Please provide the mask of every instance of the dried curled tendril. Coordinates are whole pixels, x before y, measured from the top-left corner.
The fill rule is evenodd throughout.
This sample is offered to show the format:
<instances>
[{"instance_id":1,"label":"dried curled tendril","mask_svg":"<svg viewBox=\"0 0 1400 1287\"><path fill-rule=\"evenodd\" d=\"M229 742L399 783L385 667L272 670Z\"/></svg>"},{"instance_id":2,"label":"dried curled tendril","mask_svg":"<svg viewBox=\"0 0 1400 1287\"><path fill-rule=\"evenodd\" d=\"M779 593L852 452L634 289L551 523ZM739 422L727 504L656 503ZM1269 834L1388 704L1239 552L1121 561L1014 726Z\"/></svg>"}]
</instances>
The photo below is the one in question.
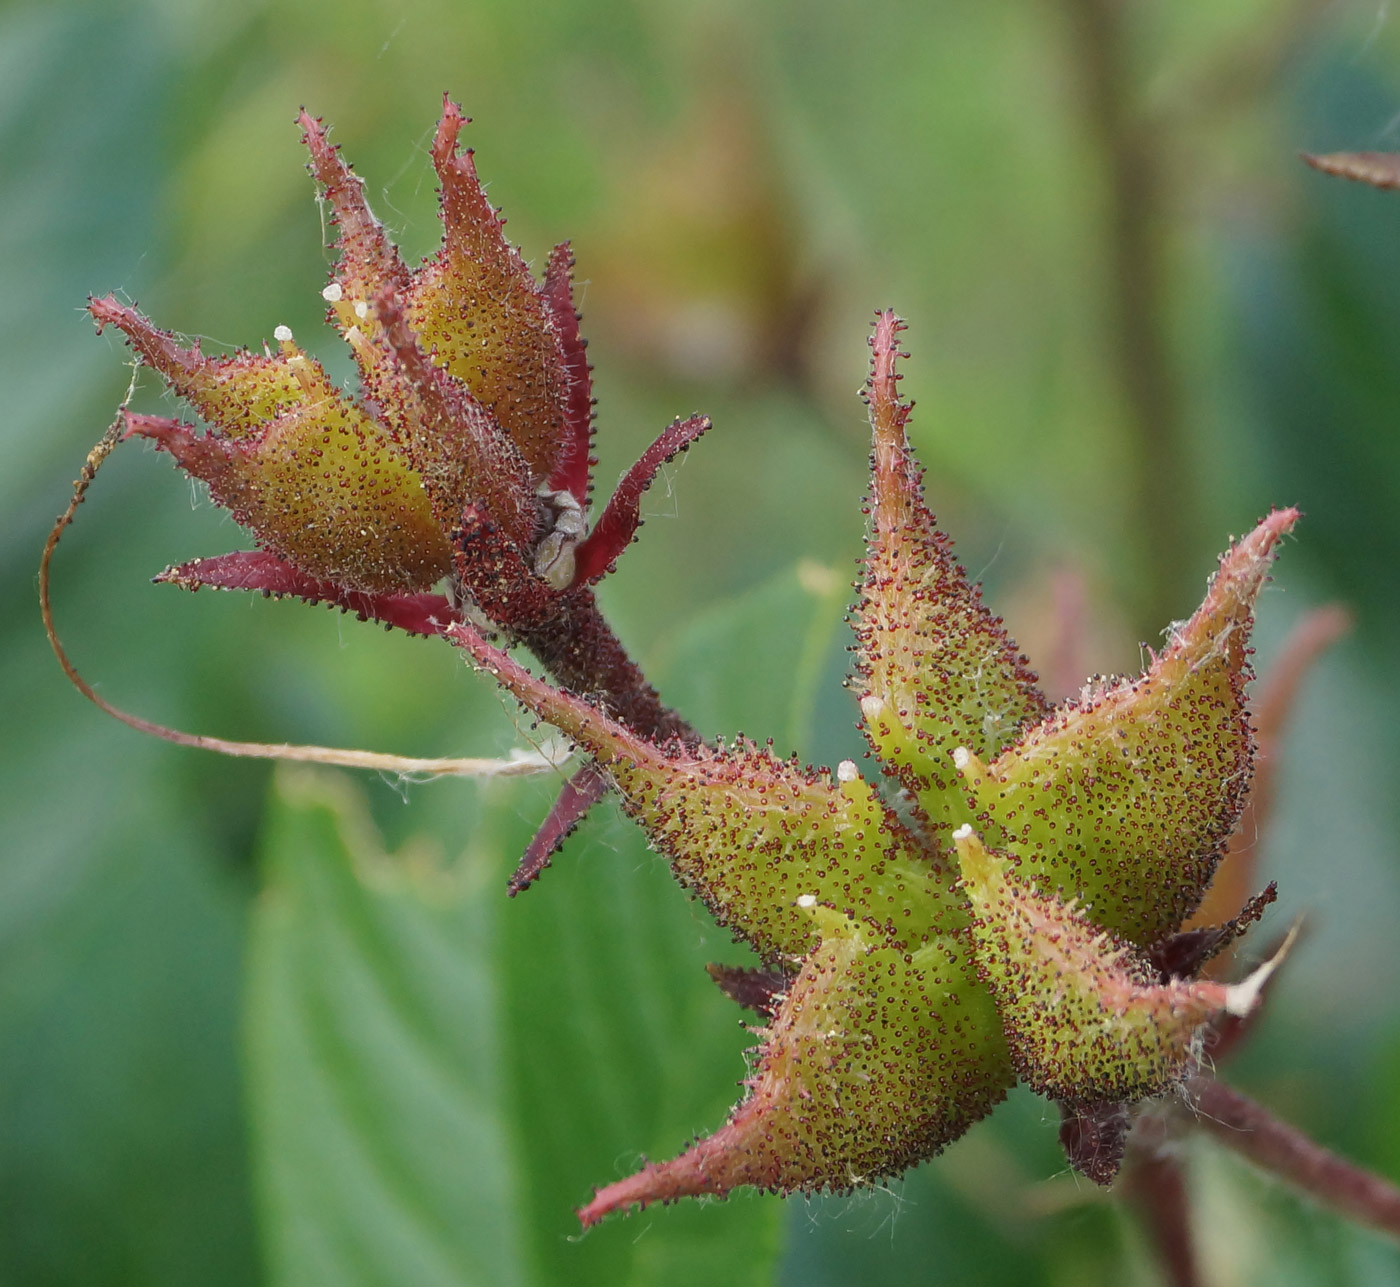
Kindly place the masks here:
<instances>
[{"instance_id":1,"label":"dried curled tendril","mask_svg":"<svg viewBox=\"0 0 1400 1287\"><path fill-rule=\"evenodd\" d=\"M448 776L486 778L534 775L556 770L569 752L547 743L529 750L518 750L503 759L473 757L443 758L410 757L357 749L298 744L240 741L190 733L153 722L115 706L97 693L72 662L55 627L51 589L52 557L105 460L124 437L126 422L124 406L107 430L89 452L75 484L72 498L52 529L45 544L39 568L39 598L46 636L67 678L82 695L106 713L135 730L183 746L214 751L226 756L313 763L429 779Z\"/></svg>"}]
</instances>

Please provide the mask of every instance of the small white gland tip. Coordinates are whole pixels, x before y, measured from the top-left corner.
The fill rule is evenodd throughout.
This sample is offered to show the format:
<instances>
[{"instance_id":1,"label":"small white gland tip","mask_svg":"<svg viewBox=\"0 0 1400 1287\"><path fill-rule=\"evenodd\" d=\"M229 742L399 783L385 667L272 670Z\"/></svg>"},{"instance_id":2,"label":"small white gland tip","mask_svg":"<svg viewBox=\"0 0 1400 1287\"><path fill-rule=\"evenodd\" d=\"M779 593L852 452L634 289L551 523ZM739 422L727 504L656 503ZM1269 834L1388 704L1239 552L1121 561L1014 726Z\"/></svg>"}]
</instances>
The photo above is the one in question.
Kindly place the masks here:
<instances>
[{"instance_id":1,"label":"small white gland tip","mask_svg":"<svg viewBox=\"0 0 1400 1287\"><path fill-rule=\"evenodd\" d=\"M965 747L959 746L953 750L952 755L953 761L956 768L961 771L967 768L970 762L971 758L970 752Z\"/></svg>"},{"instance_id":2,"label":"small white gland tip","mask_svg":"<svg viewBox=\"0 0 1400 1287\"><path fill-rule=\"evenodd\" d=\"M283 325L278 325L274 331L274 337L278 342L283 344L292 342L293 338L293 333L290 327Z\"/></svg>"},{"instance_id":3,"label":"small white gland tip","mask_svg":"<svg viewBox=\"0 0 1400 1287\"><path fill-rule=\"evenodd\" d=\"M884 708L885 703L877 695L869 694L860 699L860 708L864 717L868 720L873 720L879 717Z\"/></svg>"},{"instance_id":4,"label":"small white gland tip","mask_svg":"<svg viewBox=\"0 0 1400 1287\"><path fill-rule=\"evenodd\" d=\"M855 781L859 776L859 771L854 761L847 759L842 761L837 765L836 775L839 782L846 783Z\"/></svg>"},{"instance_id":5,"label":"small white gland tip","mask_svg":"<svg viewBox=\"0 0 1400 1287\"><path fill-rule=\"evenodd\" d=\"M337 282L332 282L324 288L321 293L324 300L329 303L334 303L339 302L342 298L343 293L341 285Z\"/></svg>"},{"instance_id":6,"label":"small white gland tip","mask_svg":"<svg viewBox=\"0 0 1400 1287\"><path fill-rule=\"evenodd\" d=\"M797 906L805 910L813 908L817 903L817 899L815 895L811 894L802 894L796 900Z\"/></svg>"},{"instance_id":7,"label":"small white gland tip","mask_svg":"<svg viewBox=\"0 0 1400 1287\"><path fill-rule=\"evenodd\" d=\"M369 309L366 301L357 301L354 306L354 312L357 318L363 320L367 318L369 314Z\"/></svg>"},{"instance_id":8,"label":"small white gland tip","mask_svg":"<svg viewBox=\"0 0 1400 1287\"><path fill-rule=\"evenodd\" d=\"M971 824L964 824L955 830L952 837L955 842L967 840L971 838L973 834L973 829Z\"/></svg>"}]
</instances>

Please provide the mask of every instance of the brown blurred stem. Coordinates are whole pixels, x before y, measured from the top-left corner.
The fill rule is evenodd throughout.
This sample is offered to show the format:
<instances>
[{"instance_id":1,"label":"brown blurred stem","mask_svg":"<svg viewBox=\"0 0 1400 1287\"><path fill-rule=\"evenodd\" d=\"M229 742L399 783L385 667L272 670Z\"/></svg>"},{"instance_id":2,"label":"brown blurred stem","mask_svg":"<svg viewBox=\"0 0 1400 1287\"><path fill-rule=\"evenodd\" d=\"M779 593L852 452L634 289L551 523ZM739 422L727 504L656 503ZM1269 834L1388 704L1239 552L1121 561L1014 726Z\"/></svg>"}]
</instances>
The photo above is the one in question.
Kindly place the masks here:
<instances>
[{"instance_id":1,"label":"brown blurred stem","mask_svg":"<svg viewBox=\"0 0 1400 1287\"><path fill-rule=\"evenodd\" d=\"M1239 38L1215 52L1194 73L1182 79L1171 93L1156 104L1156 116L1164 125L1214 121L1235 111L1255 106L1275 85L1290 61L1314 39L1317 27L1337 10L1336 0L1294 0L1281 4L1264 22L1248 22Z\"/></svg>"},{"instance_id":2,"label":"brown blurred stem","mask_svg":"<svg viewBox=\"0 0 1400 1287\"><path fill-rule=\"evenodd\" d=\"M1166 192L1160 135L1149 129L1133 98L1138 78L1129 30L1131 7L1122 0L1060 0L1070 24L1069 67L1079 85L1085 126L1103 171L1108 272L1105 341L1137 452L1137 472L1133 484L1133 511L1139 520L1145 564L1145 580L1131 608L1142 639L1154 640L1162 622L1176 616L1191 596L1182 568L1192 500L1180 400L1167 326L1167 264L1160 217Z\"/></svg>"},{"instance_id":3,"label":"brown blurred stem","mask_svg":"<svg viewBox=\"0 0 1400 1287\"><path fill-rule=\"evenodd\" d=\"M1190 1085L1197 1109L1196 1124L1254 1164L1349 1219L1400 1238L1400 1189L1393 1183L1330 1152L1247 1097L1213 1079L1201 1076Z\"/></svg>"},{"instance_id":4,"label":"brown blurred stem","mask_svg":"<svg viewBox=\"0 0 1400 1287\"><path fill-rule=\"evenodd\" d=\"M1104 187L1104 240L1109 258L1103 338L1138 457L1132 499L1142 544L1144 578L1131 606L1141 639L1154 640L1161 624L1193 599L1189 574L1195 499L1179 375L1167 320L1170 314L1170 270L1166 230L1178 174L1169 172L1172 145L1190 128L1210 127L1267 91L1334 5L1334 0L1287 0L1267 24L1251 23L1223 56L1207 61L1153 104L1139 89L1145 79L1131 25L1140 7L1123 0L1059 0L1069 28L1068 65L1079 92L1086 133L1097 156Z\"/></svg>"},{"instance_id":5,"label":"brown blurred stem","mask_svg":"<svg viewBox=\"0 0 1400 1287\"><path fill-rule=\"evenodd\" d=\"M1186 1175L1178 1158L1169 1152L1136 1155L1125 1176L1127 1192L1152 1241L1166 1281L1172 1287L1201 1287L1202 1281L1194 1239Z\"/></svg>"}]
</instances>

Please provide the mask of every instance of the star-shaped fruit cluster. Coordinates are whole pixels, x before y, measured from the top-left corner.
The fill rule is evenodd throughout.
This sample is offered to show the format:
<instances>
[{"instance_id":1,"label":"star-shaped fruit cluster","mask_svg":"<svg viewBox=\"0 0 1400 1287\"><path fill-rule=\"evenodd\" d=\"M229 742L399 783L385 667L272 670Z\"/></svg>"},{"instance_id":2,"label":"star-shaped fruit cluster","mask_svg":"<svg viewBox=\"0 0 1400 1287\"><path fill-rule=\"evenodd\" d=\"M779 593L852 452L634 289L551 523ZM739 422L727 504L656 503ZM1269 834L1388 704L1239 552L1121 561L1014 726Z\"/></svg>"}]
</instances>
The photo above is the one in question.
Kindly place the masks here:
<instances>
[{"instance_id":1,"label":"star-shaped fruit cluster","mask_svg":"<svg viewBox=\"0 0 1400 1287\"><path fill-rule=\"evenodd\" d=\"M1224 556L1204 602L1137 679L1093 682L1067 704L1052 708L1002 624L983 604L926 506L905 430L910 408L897 397L898 318L885 312L877 321L867 399L873 428L869 543L856 618L860 723L887 781L871 783L850 760L827 772L776 757L771 746L664 743L629 726L603 704L545 683L462 622L446 633L526 706L592 757L683 885L760 958L757 968L710 967L719 987L764 1018L744 1097L723 1126L676 1157L600 1190L579 1214L587 1225L618 1209L750 1186L779 1191L845 1189L897 1173L956 1139L1021 1081L1058 1102L1081 1129L1065 1133L1072 1163L1105 1183L1118 1169L1130 1102L1166 1093L1193 1071L1207 1024L1253 1006L1262 977L1234 985L1195 978L1201 964L1259 914L1271 891L1225 927L1181 931L1203 896L1242 805L1252 766L1251 728L1245 702L1252 606L1296 511L1276 511Z\"/></svg>"}]
</instances>

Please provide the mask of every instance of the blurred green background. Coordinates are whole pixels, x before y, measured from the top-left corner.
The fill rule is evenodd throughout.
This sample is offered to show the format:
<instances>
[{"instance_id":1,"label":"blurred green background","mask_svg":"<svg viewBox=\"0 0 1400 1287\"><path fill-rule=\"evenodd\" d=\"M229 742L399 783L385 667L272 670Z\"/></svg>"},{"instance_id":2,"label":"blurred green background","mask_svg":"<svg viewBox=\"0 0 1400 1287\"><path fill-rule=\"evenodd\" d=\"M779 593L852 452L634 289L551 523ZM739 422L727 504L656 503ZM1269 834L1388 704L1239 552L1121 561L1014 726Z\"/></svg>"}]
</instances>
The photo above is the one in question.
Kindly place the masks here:
<instances>
[{"instance_id":1,"label":"blurred green background","mask_svg":"<svg viewBox=\"0 0 1400 1287\"><path fill-rule=\"evenodd\" d=\"M1052 687L1079 671L1131 670L1168 621L1189 614L1222 547L1276 502L1307 511L1259 613L1258 669L1309 607L1341 597L1359 625L1310 678L1291 728L1263 862L1282 889L1272 928L1301 913L1308 929L1233 1080L1329 1144L1400 1177L1400 865L1396 858L1400 508L1400 200L1306 172L1296 151L1400 146L1400 19L1370 0L1041 0L1023 4L562 0L243 3L237 0L0 4L0 508L4 646L0 706L0 1283L1154 1283L1137 1225L1064 1169L1052 1109L1019 1094L965 1140L885 1191L811 1202L750 1196L648 1212L579 1237L571 1210L600 1184L720 1123L743 1073L740 1015L704 977L704 961L742 959L611 809L599 809L538 887L508 903L503 882L554 784L399 783L272 770L144 740L79 700L54 665L38 623L34 572L47 528L131 377L116 337L93 338L84 296L114 290L209 349L262 342L283 322L342 378L350 365L321 319L329 251L292 119L301 103L327 118L410 260L431 252L438 237L428 143L444 89L465 104L481 171L528 258L573 238L599 407L601 493L672 415L704 409L717 426L648 496L646 529L603 590L607 611L666 694L708 734L739 728L824 763L859 751L846 692L843 613L861 544L867 430L858 398L872 310L892 305L910 321L905 387L933 506ZM117 451L57 557L58 619L77 662L110 700L198 732L433 754L504 754L532 732L446 649L299 605L149 585L165 564L244 545L243 534L149 450ZM1203 1253L1216 1283L1400 1283L1400 1253L1258 1180L1207 1143L1187 1145ZM148 375L137 405L172 410Z\"/></svg>"}]
</instances>

